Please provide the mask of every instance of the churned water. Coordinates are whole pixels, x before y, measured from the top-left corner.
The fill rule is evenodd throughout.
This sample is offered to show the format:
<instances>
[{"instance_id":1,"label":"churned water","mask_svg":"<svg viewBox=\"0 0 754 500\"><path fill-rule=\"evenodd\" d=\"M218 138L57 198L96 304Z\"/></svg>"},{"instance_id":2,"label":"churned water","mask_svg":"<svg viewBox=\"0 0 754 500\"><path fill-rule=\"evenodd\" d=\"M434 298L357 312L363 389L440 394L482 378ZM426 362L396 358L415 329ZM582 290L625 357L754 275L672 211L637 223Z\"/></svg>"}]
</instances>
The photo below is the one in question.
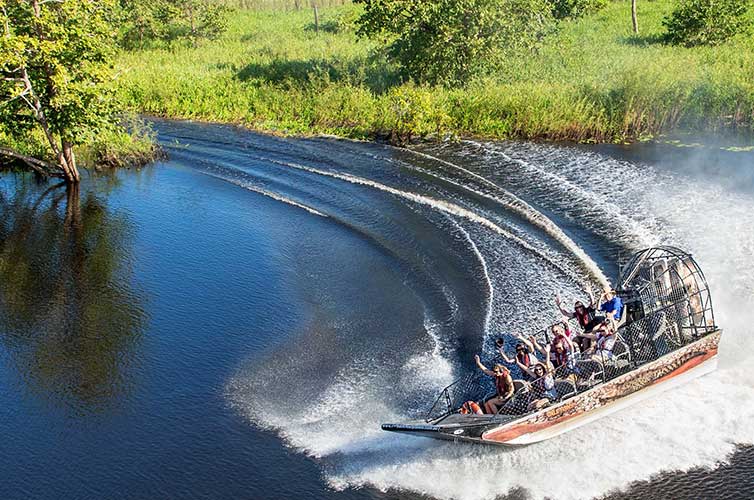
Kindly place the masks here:
<instances>
[{"instance_id":1,"label":"churned water","mask_svg":"<svg viewBox=\"0 0 754 500\"><path fill-rule=\"evenodd\" d=\"M220 126L158 121L156 127L171 159L142 170L86 179L79 193L37 184L27 176L0 177L0 346L1 498L459 498L754 498L754 386L751 323L754 319L754 159L751 154L655 146L629 148L477 142L425 145L410 150L330 139L280 139ZM501 333L535 331L557 318L553 295L583 299L584 288L617 281L618 263L637 249L657 244L673 244L693 252L711 284L717 320L724 330L719 371L673 391L548 442L514 450L437 442L381 432L379 423L420 417L443 386L472 369L474 353L492 358L492 340Z\"/></svg>"}]
</instances>

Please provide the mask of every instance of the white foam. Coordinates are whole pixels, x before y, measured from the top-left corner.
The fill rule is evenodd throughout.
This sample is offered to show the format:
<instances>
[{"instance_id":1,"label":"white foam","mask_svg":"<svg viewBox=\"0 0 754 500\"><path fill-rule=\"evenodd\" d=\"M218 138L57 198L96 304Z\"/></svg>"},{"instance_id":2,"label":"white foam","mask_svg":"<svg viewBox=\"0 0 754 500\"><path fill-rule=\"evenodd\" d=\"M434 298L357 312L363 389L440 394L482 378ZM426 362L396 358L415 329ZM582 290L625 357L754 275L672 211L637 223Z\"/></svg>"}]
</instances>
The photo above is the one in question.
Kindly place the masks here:
<instances>
[{"instance_id":1,"label":"white foam","mask_svg":"<svg viewBox=\"0 0 754 500\"><path fill-rule=\"evenodd\" d=\"M544 230L548 234L554 238L575 257L579 260L586 270L595 277L603 288L609 288L610 284L606 276L593 259L561 229L547 217L524 200L490 180L461 166L418 151L411 151L412 153L432 160L464 173L494 189L501 196L493 196L474 189L469 186L463 185L429 170L416 167L411 167L480 196L494 201L504 207L520 215L530 222Z\"/></svg>"},{"instance_id":2,"label":"white foam","mask_svg":"<svg viewBox=\"0 0 754 500\"><path fill-rule=\"evenodd\" d=\"M754 317L752 290L754 274L749 262L754 251L754 201L750 194L735 194L708 182L686 180L658 172L646 166L620 162L620 179L635 179L622 185L619 193L606 202L603 186L590 182L594 177L605 179L615 172L616 162L609 158L546 146L524 146L540 159L524 163L529 175L549 175L558 180L549 185L553 197L573 196L581 211L593 211L595 217L582 219L585 224L612 228L604 236L619 239L629 237L642 244L659 242L676 244L693 252L711 283L718 321L724 329L719 371L573 432L546 442L515 450L467 445L456 445L380 432L379 423L405 420L390 404L390 398L400 398L399 387L389 395L370 384L373 373L358 371L369 360L355 359L314 402L311 411L255 412L264 403L254 399L244 387L253 382L242 374L229 384L229 394L236 406L259 425L275 428L291 446L327 461L326 480L335 489L369 486L382 490L407 490L445 499L493 499L523 486L534 498L576 499L598 496L665 471L716 466L733 452L737 443L754 443L754 377L750 368L754 343L749 333ZM352 176L298 166L294 167L378 189L481 225L505 237L513 236L489 220L457 205ZM452 377L452 367L443 355L439 342L430 352L407 359L400 378L410 391L434 381L438 389ZM493 246L477 235L470 239L485 262L486 276L495 287L496 263L483 253Z\"/></svg>"},{"instance_id":3,"label":"white foam","mask_svg":"<svg viewBox=\"0 0 754 500\"><path fill-rule=\"evenodd\" d=\"M478 247L469 234L462 226L456 224L461 233L468 242L471 249L479 261L483 271L483 277L488 289L488 303L486 308L486 312L484 326L484 335L488 334L489 330L492 313L492 305L494 302L494 288L490 276L486 261L484 257L480 252Z\"/></svg>"},{"instance_id":4,"label":"white foam","mask_svg":"<svg viewBox=\"0 0 754 500\"><path fill-rule=\"evenodd\" d=\"M443 212L472 221L493 231L546 261L551 265L573 279L578 279L573 270L564 266L542 251L521 238L492 221L467 209L453 203L419 194L394 188L378 182L348 174L322 170L316 168L288 162L284 162L268 159L268 161L304 171L345 181L353 184L367 186Z\"/></svg>"},{"instance_id":5,"label":"white foam","mask_svg":"<svg viewBox=\"0 0 754 500\"><path fill-rule=\"evenodd\" d=\"M212 177L219 178L243 188L272 199L306 211L311 214L328 219L329 216L309 206L268 190L263 189L254 185L247 181L217 174L207 171L200 170L199 172Z\"/></svg>"}]
</instances>

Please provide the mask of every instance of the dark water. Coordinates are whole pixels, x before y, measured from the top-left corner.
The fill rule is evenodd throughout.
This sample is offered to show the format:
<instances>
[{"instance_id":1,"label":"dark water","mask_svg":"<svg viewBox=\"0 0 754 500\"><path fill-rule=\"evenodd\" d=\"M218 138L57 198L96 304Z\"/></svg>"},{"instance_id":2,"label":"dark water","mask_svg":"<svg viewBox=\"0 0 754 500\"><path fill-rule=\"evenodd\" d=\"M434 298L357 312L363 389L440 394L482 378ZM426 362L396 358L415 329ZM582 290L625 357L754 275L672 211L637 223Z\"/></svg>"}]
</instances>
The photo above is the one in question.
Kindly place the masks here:
<instances>
[{"instance_id":1,"label":"dark water","mask_svg":"<svg viewBox=\"0 0 754 500\"><path fill-rule=\"evenodd\" d=\"M697 151L679 156L674 150L630 151L517 143L431 145L409 152L378 145L321 139L278 139L222 127L179 123L156 124L171 160L140 170L87 178L78 193L10 174L0 179L0 498L540 498L754 498L754 380L744 367L752 361L748 328L754 294L747 264L754 247L754 195L752 155ZM556 318L552 295L578 297L586 283L617 277L616 261L638 248L661 242L679 244L695 252L712 284L719 321L726 330L719 373L557 440L514 451L416 440L382 433L378 423L418 416L441 387L470 369L474 352L491 358L491 340L501 333L534 329Z\"/></svg>"}]
</instances>

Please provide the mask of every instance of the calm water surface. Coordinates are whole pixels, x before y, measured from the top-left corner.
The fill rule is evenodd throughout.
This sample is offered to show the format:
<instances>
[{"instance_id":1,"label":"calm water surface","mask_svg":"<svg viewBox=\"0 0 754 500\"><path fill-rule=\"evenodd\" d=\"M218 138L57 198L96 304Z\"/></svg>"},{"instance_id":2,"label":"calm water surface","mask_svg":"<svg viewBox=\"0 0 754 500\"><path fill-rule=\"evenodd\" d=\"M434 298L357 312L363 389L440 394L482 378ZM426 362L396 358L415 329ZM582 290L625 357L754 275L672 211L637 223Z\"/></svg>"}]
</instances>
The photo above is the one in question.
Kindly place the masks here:
<instances>
[{"instance_id":1,"label":"calm water surface","mask_svg":"<svg viewBox=\"0 0 754 500\"><path fill-rule=\"evenodd\" d=\"M161 122L155 125L171 159L139 171L119 171L116 176L87 177L78 193L8 173L0 178L0 498L299 498L355 499L416 498L754 498L754 380L750 372L754 291L749 261L754 248L754 162L752 154L666 148L590 148L524 143L463 143L421 146L412 152L379 145L320 139L279 139L219 126ZM419 416L442 386L471 369L473 353L492 359L492 340L500 334L536 328L556 318L551 296L579 297L586 282L618 275L616 262L638 248L659 243L675 243L694 252L712 284L718 318L725 330L719 372L666 395L549 442L514 451L427 441L382 433L378 424Z\"/></svg>"}]
</instances>

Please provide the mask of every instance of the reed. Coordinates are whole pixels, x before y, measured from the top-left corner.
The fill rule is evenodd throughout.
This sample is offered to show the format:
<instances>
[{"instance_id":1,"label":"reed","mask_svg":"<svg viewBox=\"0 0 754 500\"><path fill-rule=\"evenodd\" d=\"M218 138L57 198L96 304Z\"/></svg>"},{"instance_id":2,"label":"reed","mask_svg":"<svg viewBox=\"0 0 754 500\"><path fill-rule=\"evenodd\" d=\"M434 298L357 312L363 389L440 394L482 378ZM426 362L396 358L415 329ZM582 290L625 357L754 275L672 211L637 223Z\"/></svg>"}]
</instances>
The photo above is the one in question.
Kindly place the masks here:
<instances>
[{"instance_id":1,"label":"reed","mask_svg":"<svg viewBox=\"0 0 754 500\"><path fill-rule=\"evenodd\" d=\"M617 142L638 140L676 131L709 132L733 129L750 133L754 124L754 39L742 37L717 48L670 47L659 42L662 17L672 10L672 0L658 0L641 4L642 35L631 34L630 2L614 1L603 12L575 21L566 21L538 52L510 59L504 69L461 88L428 87L400 81L394 67L374 52L374 43L357 39L349 29L324 29L314 33L312 11L240 10L232 16L232 27L222 39L196 47L155 48L121 55L120 97L135 111L169 117L236 123L259 130L276 133L329 133L358 138L390 137L398 141L419 136L457 135L496 138L541 138L590 142ZM343 27L355 6L320 8L322 26Z\"/></svg>"}]
</instances>

